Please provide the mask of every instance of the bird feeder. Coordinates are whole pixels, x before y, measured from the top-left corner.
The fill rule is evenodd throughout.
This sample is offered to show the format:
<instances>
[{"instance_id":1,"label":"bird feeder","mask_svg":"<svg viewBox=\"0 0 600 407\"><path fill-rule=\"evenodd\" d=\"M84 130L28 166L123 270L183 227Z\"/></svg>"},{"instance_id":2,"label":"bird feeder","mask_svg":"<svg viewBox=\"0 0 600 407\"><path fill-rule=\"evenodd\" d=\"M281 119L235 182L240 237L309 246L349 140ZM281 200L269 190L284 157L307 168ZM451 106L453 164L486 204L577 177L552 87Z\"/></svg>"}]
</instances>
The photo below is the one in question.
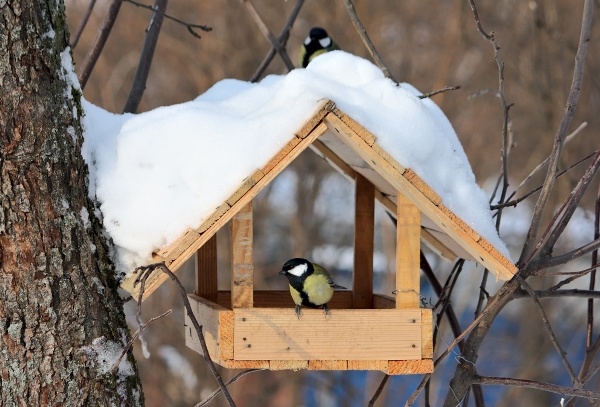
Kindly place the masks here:
<instances>
[{"instance_id":1,"label":"bird feeder","mask_svg":"<svg viewBox=\"0 0 600 407\"><path fill-rule=\"evenodd\" d=\"M420 243L424 242L442 257L452 260L458 257L478 262L502 279L509 279L516 271L514 264L446 207L439 196L414 172L403 167L377 143L377 138L329 101L325 101L286 145L262 168L249 175L235 193L218 207L198 229L189 230L175 242L154 255L154 261L162 262L174 270L196 254L196 290L188 296L195 315L203 329L207 347L213 361L227 368L243 368L332 370L380 370L392 375L430 373L433 369L432 310L423 307L420 298ZM252 199L302 152L309 147L355 183L355 218L353 290L336 291L330 303L331 315L326 318L321 310L302 308L302 318L297 319L289 291L256 291L253 286L253 262ZM379 201L397 221L396 269L394 295L373 294L374 201ZM229 224L231 236L231 290L217 290L217 253L216 232ZM192 324L186 319L186 345L202 354L202 349ZM146 280L146 295L155 290L167 277L157 271ZM123 281L122 286L137 298L133 277Z\"/></svg>"}]
</instances>

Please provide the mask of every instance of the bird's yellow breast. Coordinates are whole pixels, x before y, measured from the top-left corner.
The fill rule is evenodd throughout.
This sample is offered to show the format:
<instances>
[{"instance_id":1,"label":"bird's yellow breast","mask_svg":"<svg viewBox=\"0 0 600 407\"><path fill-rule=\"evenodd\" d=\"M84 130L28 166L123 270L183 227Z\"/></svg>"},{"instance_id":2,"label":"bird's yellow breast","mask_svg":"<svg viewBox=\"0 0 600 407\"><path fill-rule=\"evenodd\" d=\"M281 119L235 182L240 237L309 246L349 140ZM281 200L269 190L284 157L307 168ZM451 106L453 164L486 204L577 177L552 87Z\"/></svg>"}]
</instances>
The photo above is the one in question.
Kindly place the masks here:
<instances>
[{"instance_id":1,"label":"bird's yellow breast","mask_svg":"<svg viewBox=\"0 0 600 407\"><path fill-rule=\"evenodd\" d=\"M329 277L321 274L313 274L308 276L304 281L303 287L308 296L309 301L313 304L319 306L327 303L332 297L334 292L333 288L329 285Z\"/></svg>"}]
</instances>

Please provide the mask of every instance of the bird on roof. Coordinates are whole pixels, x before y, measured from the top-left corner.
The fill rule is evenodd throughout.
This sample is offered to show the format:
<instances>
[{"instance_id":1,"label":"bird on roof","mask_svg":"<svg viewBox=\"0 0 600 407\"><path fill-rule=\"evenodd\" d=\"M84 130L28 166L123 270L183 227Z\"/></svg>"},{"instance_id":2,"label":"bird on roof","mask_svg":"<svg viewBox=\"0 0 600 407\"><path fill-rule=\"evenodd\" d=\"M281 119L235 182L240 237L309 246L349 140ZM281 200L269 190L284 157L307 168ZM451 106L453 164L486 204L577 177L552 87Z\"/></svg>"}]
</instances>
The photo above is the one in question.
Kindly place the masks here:
<instances>
[{"instance_id":1,"label":"bird on roof","mask_svg":"<svg viewBox=\"0 0 600 407\"><path fill-rule=\"evenodd\" d=\"M295 313L300 320L302 306L313 308L322 308L326 316L331 314L327 304L332 297L335 289L347 289L344 287L336 284L327 270L318 264L309 261L303 258L294 258L289 260L283 265L282 270L277 274L287 276L289 283L289 289L293 300L295 304Z\"/></svg>"},{"instance_id":2,"label":"bird on roof","mask_svg":"<svg viewBox=\"0 0 600 407\"><path fill-rule=\"evenodd\" d=\"M304 41L299 53L299 64L304 68L317 56L330 51L339 50L338 45L332 40L324 29L319 27L313 27Z\"/></svg>"}]
</instances>

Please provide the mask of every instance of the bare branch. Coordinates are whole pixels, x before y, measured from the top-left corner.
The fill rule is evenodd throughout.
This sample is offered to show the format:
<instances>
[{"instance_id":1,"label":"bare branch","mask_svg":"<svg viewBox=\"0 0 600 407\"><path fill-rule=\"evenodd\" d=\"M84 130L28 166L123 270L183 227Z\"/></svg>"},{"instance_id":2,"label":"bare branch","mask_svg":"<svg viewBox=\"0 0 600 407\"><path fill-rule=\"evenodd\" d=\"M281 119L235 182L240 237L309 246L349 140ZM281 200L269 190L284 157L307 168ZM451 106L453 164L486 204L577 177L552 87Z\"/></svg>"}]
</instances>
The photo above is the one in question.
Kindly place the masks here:
<instances>
[{"instance_id":1,"label":"bare branch","mask_svg":"<svg viewBox=\"0 0 600 407\"><path fill-rule=\"evenodd\" d=\"M289 57L285 48L271 32L268 28L264 21L260 16L254 6L250 0L241 0L255 21L263 35L267 38L271 45L277 52L280 56L285 64L289 72L295 68L292 62Z\"/></svg>"},{"instance_id":2,"label":"bare branch","mask_svg":"<svg viewBox=\"0 0 600 407\"><path fill-rule=\"evenodd\" d=\"M550 159L550 156L548 156L529 173L515 189L513 195L526 183L535 175L547 164ZM569 135L565 139L564 145L566 145L586 127L587 127L587 122L583 122L580 126Z\"/></svg>"},{"instance_id":3,"label":"bare branch","mask_svg":"<svg viewBox=\"0 0 600 407\"><path fill-rule=\"evenodd\" d=\"M91 0L87 10L86 11L78 28L70 45L72 49L74 49L78 43L81 36L85 28L86 27L94 7L96 3L96 0Z\"/></svg>"},{"instance_id":4,"label":"bare branch","mask_svg":"<svg viewBox=\"0 0 600 407\"><path fill-rule=\"evenodd\" d=\"M535 389L567 396L596 399L600 399L600 392L584 389L580 389L569 387L561 386L549 383L534 380L520 379L501 377L492 377L474 376L472 379L474 383L485 385L498 385L520 387Z\"/></svg>"},{"instance_id":5,"label":"bare branch","mask_svg":"<svg viewBox=\"0 0 600 407\"><path fill-rule=\"evenodd\" d=\"M421 99L430 98L438 94L444 93L448 91L457 90L461 88L461 86L460 85L456 85L454 86L447 86L441 89L436 90L423 94L418 97Z\"/></svg>"},{"instance_id":6,"label":"bare branch","mask_svg":"<svg viewBox=\"0 0 600 407\"><path fill-rule=\"evenodd\" d=\"M511 201L508 201L502 204L492 205L490 207L491 211L502 207L515 206L519 203L526 199L530 196L542 189L543 185L540 185L519 198ZM579 160L564 170L560 172L556 175L556 180L562 176L567 173L580 164L589 159L593 157L598 153L594 152ZM510 199L514 196L515 192L513 192L508 199Z\"/></svg>"},{"instance_id":7,"label":"bare branch","mask_svg":"<svg viewBox=\"0 0 600 407\"><path fill-rule=\"evenodd\" d=\"M392 75L388 68L384 64L382 59L371 40L367 33L365 28L358 16L353 5L352 0L344 0L344 3L349 14L351 20L353 24L360 36L363 42L370 53L373 59L378 66L383 72L385 77L391 79L394 83L398 84L398 81L395 80Z\"/></svg>"},{"instance_id":8,"label":"bare branch","mask_svg":"<svg viewBox=\"0 0 600 407\"><path fill-rule=\"evenodd\" d=\"M147 31L146 39L142 51L136 72L128 98L123 109L123 113L136 113L140 103L146 87L146 82L148 77L160 31L167 6L168 0L155 0L154 10Z\"/></svg>"},{"instance_id":9,"label":"bare branch","mask_svg":"<svg viewBox=\"0 0 600 407\"><path fill-rule=\"evenodd\" d=\"M368 403L368 407L373 407L375 403L381 394L390 376L387 374L385 374L380 383L373 396Z\"/></svg>"},{"instance_id":10,"label":"bare branch","mask_svg":"<svg viewBox=\"0 0 600 407\"><path fill-rule=\"evenodd\" d=\"M161 15L165 18L185 26L190 34L199 39L202 37L194 30L197 29L207 32L212 31L212 27L200 24L196 24L188 23L182 20L167 14L163 11L162 13L156 9L156 4L154 7L138 2L134 0L122 0L132 4L138 7L146 9L151 11L156 14L157 13Z\"/></svg>"},{"instance_id":11,"label":"bare branch","mask_svg":"<svg viewBox=\"0 0 600 407\"><path fill-rule=\"evenodd\" d=\"M598 150L593 162L582 176L569 196L560 209L556 214L540 240L540 243L545 242L538 248L533 253L541 252L544 257L552 251L556 242L562 234L573 214L579 205L579 203L594 177L600 168L600 150Z\"/></svg>"},{"instance_id":12,"label":"bare branch","mask_svg":"<svg viewBox=\"0 0 600 407\"><path fill-rule=\"evenodd\" d=\"M178 288L186 310L186 314L192 323L198 336L202 349L204 358L213 376L217 382L227 401L230 407L235 407L235 403L225 385L222 378L210 356L202 329L194 315L185 289L179 280L163 262L135 268L134 273L140 273L140 274L134 283L134 287L140 280L144 281L151 274L158 269L168 275Z\"/></svg>"},{"instance_id":13,"label":"bare branch","mask_svg":"<svg viewBox=\"0 0 600 407\"><path fill-rule=\"evenodd\" d=\"M142 332L146 329L149 324L155 321L172 313L172 309L170 309L165 312L157 316L150 319L147 323L143 323L139 324L139 328L136 331L132 336L120 355L113 365L111 372L114 374L117 370L123 357L124 357L131 348L136 339L141 336Z\"/></svg>"},{"instance_id":14,"label":"bare branch","mask_svg":"<svg viewBox=\"0 0 600 407\"><path fill-rule=\"evenodd\" d=\"M553 148L544 184L535 206L530 227L518 263L522 264L530 260L536 240L538 235L543 213L555 183L555 176L558 170L559 160L564 142L565 136L570 125L578 103L583 80L584 66L589 46L592 25L594 4L593 0L585 0L583 10L582 23L578 48L575 59L575 63L572 82L564 111L557 131L555 135Z\"/></svg>"},{"instance_id":15,"label":"bare branch","mask_svg":"<svg viewBox=\"0 0 600 407\"><path fill-rule=\"evenodd\" d=\"M552 257L543 261L539 263L540 268L547 268L554 267L560 265L565 264L573 260L589 253L600 248L600 239L597 239L589 243L576 249L559 256Z\"/></svg>"},{"instance_id":16,"label":"bare branch","mask_svg":"<svg viewBox=\"0 0 600 407\"><path fill-rule=\"evenodd\" d=\"M297 1L277 40L278 43L285 47L289 37L289 33L303 5L305 0L297 0ZM261 63L254 74L249 81L255 82L261 77L268 66L272 61L276 53L276 49L272 47Z\"/></svg>"},{"instance_id":17,"label":"bare branch","mask_svg":"<svg viewBox=\"0 0 600 407\"><path fill-rule=\"evenodd\" d=\"M82 65L82 68L79 75L79 80L82 91L85 87L93 69L100 55L117 18L123 0L113 0L110 5L106 15L105 16L94 43L88 53Z\"/></svg>"},{"instance_id":18,"label":"bare branch","mask_svg":"<svg viewBox=\"0 0 600 407\"><path fill-rule=\"evenodd\" d=\"M242 377L252 373L265 370L266 369L248 369L239 373L227 382L225 385L227 387L234 383ZM202 407L207 405L216 396L221 393L222 388L217 388L213 393L204 400L193 407Z\"/></svg>"},{"instance_id":19,"label":"bare branch","mask_svg":"<svg viewBox=\"0 0 600 407\"><path fill-rule=\"evenodd\" d=\"M552 343L559 355L570 377L573 384L577 386L579 383L577 376L576 376L572 367L566 357L566 353L560 345L552 328L545 312L541 304L534 291L526 281L519 276L517 276L518 280L534 302L540 316L543 324L549 336Z\"/></svg>"}]
</instances>

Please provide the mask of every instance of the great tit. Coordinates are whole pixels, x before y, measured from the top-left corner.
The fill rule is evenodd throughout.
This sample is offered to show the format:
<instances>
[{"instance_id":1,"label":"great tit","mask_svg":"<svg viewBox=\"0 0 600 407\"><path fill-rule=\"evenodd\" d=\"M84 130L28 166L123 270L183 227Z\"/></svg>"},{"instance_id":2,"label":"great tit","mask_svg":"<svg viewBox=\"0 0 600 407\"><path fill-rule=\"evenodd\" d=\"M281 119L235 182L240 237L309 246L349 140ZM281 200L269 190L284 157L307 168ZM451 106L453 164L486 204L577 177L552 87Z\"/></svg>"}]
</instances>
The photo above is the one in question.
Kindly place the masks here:
<instances>
[{"instance_id":1,"label":"great tit","mask_svg":"<svg viewBox=\"0 0 600 407\"><path fill-rule=\"evenodd\" d=\"M332 297L335 288L344 289L346 288L336 284L327 270L323 267L317 264L302 258L294 258L289 260L283 265L282 270L277 274L286 276L289 281L289 287L292 298L295 304L295 312L298 318L300 318L301 312L301 306L305 306L313 308L322 308L326 316L330 314L327 304Z\"/></svg>"},{"instance_id":2,"label":"great tit","mask_svg":"<svg viewBox=\"0 0 600 407\"><path fill-rule=\"evenodd\" d=\"M332 40L324 29L319 27L315 27L310 30L308 37L304 41L299 54L299 64L304 68L317 56L324 53L339 49L338 45Z\"/></svg>"}]
</instances>

